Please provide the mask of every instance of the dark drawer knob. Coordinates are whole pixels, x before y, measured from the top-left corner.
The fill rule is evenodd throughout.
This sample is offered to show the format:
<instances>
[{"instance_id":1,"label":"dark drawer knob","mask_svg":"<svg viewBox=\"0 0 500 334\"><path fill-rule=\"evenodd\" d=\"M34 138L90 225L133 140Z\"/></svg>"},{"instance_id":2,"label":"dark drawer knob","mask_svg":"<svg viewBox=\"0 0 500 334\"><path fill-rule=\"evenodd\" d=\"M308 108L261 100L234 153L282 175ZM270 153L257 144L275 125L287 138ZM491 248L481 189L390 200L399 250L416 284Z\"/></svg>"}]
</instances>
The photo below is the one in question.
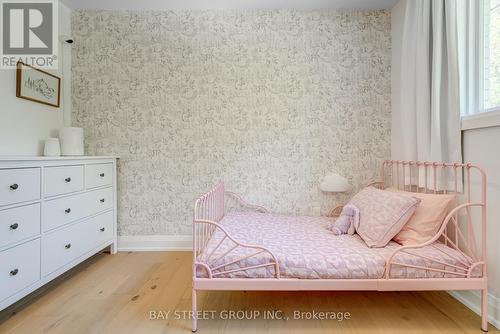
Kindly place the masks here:
<instances>
[{"instance_id":1,"label":"dark drawer knob","mask_svg":"<svg viewBox=\"0 0 500 334\"><path fill-rule=\"evenodd\" d=\"M72 243L69 243L65 245L65 249L70 249L72 245L70 244Z\"/></svg>"},{"instance_id":2,"label":"dark drawer knob","mask_svg":"<svg viewBox=\"0 0 500 334\"><path fill-rule=\"evenodd\" d=\"M17 223L13 223L15 224L10 225L10 229L12 230L16 230L19 226L19 224Z\"/></svg>"},{"instance_id":3,"label":"dark drawer knob","mask_svg":"<svg viewBox=\"0 0 500 334\"><path fill-rule=\"evenodd\" d=\"M65 211L66 214L69 214L71 212L71 208L67 208Z\"/></svg>"},{"instance_id":4,"label":"dark drawer knob","mask_svg":"<svg viewBox=\"0 0 500 334\"><path fill-rule=\"evenodd\" d=\"M104 177L105 175L105 173L100 173L99 175L100 177Z\"/></svg>"},{"instance_id":5,"label":"dark drawer knob","mask_svg":"<svg viewBox=\"0 0 500 334\"><path fill-rule=\"evenodd\" d=\"M10 274L12 276L14 276L18 274L19 270L17 268L12 270L11 269Z\"/></svg>"},{"instance_id":6,"label":"dark drawer knob","mask_svg":"<svg viewBox=\"0 0 500 334\"><path fill-rule=\"evenodd\" d=\"M10 184L10 189L13 190L17 190L19 187L19 185L17 184L12 184L11 186Z\"/></svg>"},{"instance_id":7,"label":"dark drawer knob","mask_svg":"<svg viewBox=\"0 0 500 334\"><path fill-rule=\"evenodd\" d=\"M104 232L105 230L105 228L103 227L99 229L101 230L99 231Z\"/></svg>"},{"instance_id":8,"label":"dark drawer knob","mask_svg":"<svg viewBox=\"0 0 500 334\"><path fill-rule=\"evenodd\" d=\"M71 177L67 177L69 178L65 178L65 182L68 183L72 182L71 181Z\"/></svg>"},{"instance_id":9,"label":"dark drawer knob","mask_svg":"<svg viewBox=\"0 0 500 334\"><path fill-rule=\"evenodd\" d=\"M104 203L105 201L105 199L103 198L99 200L101 201L99 202Z\"/></svg>"}]
</instances>

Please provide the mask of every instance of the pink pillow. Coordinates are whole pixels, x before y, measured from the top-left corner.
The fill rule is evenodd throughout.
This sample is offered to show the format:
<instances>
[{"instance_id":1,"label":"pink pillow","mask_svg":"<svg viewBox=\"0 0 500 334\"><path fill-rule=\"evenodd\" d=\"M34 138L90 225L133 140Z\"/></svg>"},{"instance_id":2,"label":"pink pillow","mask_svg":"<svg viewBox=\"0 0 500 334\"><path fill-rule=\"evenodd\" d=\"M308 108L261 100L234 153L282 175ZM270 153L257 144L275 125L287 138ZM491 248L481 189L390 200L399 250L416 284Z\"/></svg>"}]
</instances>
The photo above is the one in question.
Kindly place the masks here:
<instances>
[{"instance_id":1,"label":"pink pillow","mask_svg":"<svg viewBox=\"0 0 500 334\"><path fill-rule=\"evenodd\" d=\"M440 228L443 221L455 203L456 195L454 194L433 194L406 192L391 188L386 190L397 193L419 198L421 202L415 213L397 235L393 239L397 242L403 245L414 245L423 243L434 237Z\"/></svg>"},{"instance_id":2,"label":"pink pillow","mask_svg":"<svg viewBox=\"0 0 500 334\"><path fill-rule=\"evenodd\" d=\"M420 199L393 192L377 189L373 187L367 187L359 192L350 200L348 204L353 205L359 209L359 221L354 223L356 231L369 247L385 247L390 240L398 233L411 217L419 204Z\"/></svg>"}]
</instances>

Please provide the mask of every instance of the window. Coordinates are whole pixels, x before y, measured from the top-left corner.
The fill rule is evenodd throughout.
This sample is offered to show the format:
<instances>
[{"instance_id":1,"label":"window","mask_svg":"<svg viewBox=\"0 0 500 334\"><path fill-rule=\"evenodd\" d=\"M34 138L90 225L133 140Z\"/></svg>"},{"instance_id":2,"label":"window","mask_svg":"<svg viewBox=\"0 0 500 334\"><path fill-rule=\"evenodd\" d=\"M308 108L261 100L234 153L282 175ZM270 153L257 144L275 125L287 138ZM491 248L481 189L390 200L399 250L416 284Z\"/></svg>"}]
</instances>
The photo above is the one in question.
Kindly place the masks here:
<instances>
[{"instance_id":1,"label":"window","mask_svg":"<svg viewBox=\"0 0 500 334\"><path fill-rule=\"evenodd\" d=\"M484 72L483 95L483 110L488 111L500 109L500 0L485 0L484 25L484 43L483 68Z\"/></svg>"},{"instance_id":2,"label":"window","mask_svg":"<svg viewBox=\"0 0 500 334\"><path fill-rule=\"evenodd\" d=\"M495 126L500 126L500 0L467 0L458 2L458 32L460 84L460 110L462 117L462 130L481 128Z\"/></svg>"}]
</instances>

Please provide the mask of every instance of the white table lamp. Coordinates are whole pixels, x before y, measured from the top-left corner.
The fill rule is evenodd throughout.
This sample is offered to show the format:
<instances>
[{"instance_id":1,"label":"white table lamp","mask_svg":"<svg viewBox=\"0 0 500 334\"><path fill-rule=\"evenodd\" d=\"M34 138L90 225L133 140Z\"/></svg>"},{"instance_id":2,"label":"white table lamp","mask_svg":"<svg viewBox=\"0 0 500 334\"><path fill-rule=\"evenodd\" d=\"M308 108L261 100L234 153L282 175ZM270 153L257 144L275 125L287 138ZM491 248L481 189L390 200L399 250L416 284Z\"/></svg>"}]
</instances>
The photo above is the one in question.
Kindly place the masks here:
<instances>
[{"instance_id":1,"label":"white table lamp","mask_svg":"<svg viewBox=\"0 0 500 334\"><path fill-rule=\"evenodd\" d=\"M350 190L351 186L346 178L338 174L330 174L325 177L320 185L320 189L324 192L345 192Z\"/></svg>"}]
</instances>

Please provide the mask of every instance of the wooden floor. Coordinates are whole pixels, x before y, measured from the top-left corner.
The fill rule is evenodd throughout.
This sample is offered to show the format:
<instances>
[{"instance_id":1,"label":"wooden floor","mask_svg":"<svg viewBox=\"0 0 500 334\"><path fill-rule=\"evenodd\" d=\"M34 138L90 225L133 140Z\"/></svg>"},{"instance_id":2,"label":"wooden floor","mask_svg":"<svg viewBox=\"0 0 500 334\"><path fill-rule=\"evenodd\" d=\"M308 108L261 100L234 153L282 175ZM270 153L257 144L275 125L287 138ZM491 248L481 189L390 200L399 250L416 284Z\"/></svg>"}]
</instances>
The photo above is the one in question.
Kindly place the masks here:
<instances>
[{"instance_id":1,"label":"wooden floor","mask_svg":"<svg viewBox=\"0 0 500 334\"><path fill-rule=\"evenodd\" d=\"M176 319L175 312L182 318L182 311L191 311L191 252L145 252L140 253L119 253L114 256L100 254L80 266L65 277L52 284L37 296L31 296L24 301L0 313L0 333L121 333L190 333L190 319ZM214 313L214 320L200 320L198 333L328 333L334 332L357 333L480 333L480 318L445 292L208 292L198 294L199 308L210 312L206 315L209 319ZM294 311L350 312L350 320L293 320ZM238 311L260 311L259 317L254 320L225 320L229 310ZM288 320L264 320L263 315L266 310L279 311L273 314L287 316ZM150 320L151 310L161 317L170 310L168 319ZM490 334L499 332L490 325Z\"/></svg>"}]
</instances>

